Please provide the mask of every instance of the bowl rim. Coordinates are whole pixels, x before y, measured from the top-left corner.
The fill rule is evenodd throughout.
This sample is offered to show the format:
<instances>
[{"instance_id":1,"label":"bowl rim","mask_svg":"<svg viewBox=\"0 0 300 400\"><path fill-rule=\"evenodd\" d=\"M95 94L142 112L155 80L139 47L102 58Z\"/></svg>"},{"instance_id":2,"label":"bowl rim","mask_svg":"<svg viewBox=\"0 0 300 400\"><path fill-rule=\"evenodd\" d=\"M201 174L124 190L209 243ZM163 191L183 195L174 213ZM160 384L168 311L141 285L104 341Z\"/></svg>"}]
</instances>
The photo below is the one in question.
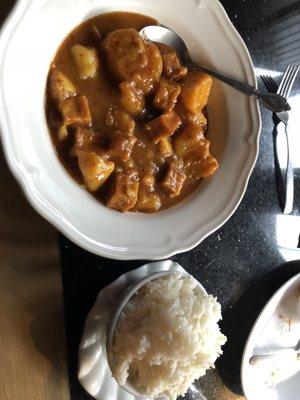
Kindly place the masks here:
<instances>
[{"instance_id":1,"label":"bowl rim","mask_svg":"<svg viewBox=\"0 0 300 400\"><path fill-rule=\"evenodd\" d=\"M14 152L13 145L10 139L9 119L7 115L6 107L3 100L3 96L0 96L0 116L1 140L8 165L17 180L29 202L37 212L52 224L64 235L77 245L95 254L118 260L133 260L143 258L154 260L164 259L192 249L218 229L233 215L240 203L245 193L249 180L257 159L261 126L261 119L259 106L257 102L251 106L252 134L253 139L251 155L247 161L247 167L242 172L231 197L221 212L212 218L206 232L193 232L182 244L178 243L172 244L168 248L164 247L155 250L144 248L144 257L129 246L122 251L118 251L104 246L83 234L65 218L56 211L36 189L28 176L24 172L22 166ZM27 11L36 0L18 0L4 23L0 32L0 71L5 63L5 52L18 25L26 15ZM216 15L224 24L230 35L234 37L239 49L243 54L251 82L257 88L257 83L253 64L248 50L243 40L230 20L224 8L218 0L205 0L209 7L213 9ZM0 86L0 94L3 90Z\"/></svg>"}]
</instances>

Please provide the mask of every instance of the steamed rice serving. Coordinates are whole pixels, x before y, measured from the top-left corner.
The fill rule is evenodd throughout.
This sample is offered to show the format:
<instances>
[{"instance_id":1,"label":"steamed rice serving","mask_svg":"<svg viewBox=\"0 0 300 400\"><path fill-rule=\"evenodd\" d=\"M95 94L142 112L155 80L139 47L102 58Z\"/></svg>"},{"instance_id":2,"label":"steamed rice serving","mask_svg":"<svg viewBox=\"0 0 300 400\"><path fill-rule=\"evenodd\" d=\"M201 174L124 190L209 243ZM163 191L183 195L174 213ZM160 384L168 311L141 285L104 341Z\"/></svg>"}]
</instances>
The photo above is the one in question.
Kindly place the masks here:
<instances>
[{"instance_id":1,"label":"steamed rice serving","mask_svg":"<svg viewBox=\"0 0 300 400\"><path fill-rule=\"evenodd\" d=\"M222 353L221 346L226 342L226 338L220 331L217 323L221 318L221 306L213 296L203 294L199 288L194 278L177 273L168 276L153 280L142 287L129 301L121 314L117 324L112 351L112 372L117 381L123 386L128 381L140 392L152 397L164 395L172 399L185 394L190 384L196 379L204 375L207 369L213 366L218 356Z\"/></svg>"}]
</instances>

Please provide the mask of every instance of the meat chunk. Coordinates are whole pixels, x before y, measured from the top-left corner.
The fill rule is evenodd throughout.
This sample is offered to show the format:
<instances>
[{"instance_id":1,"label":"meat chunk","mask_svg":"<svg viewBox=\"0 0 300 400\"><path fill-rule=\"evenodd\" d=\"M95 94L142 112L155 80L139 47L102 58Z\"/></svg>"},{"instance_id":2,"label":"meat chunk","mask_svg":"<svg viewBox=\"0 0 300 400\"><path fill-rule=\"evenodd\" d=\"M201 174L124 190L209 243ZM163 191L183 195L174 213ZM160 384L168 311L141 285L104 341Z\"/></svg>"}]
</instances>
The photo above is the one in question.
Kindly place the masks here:
<instances>
[{"instance_id":1,"label":"meat chunk","mask_svg":"<svg viewBox=\"0 0 300 400\"><path fill-rule=\"evenodd\" d=\"M88 152L80 150L77 150L78 161L79 167L83 176L84 181L89 191L95 192L104 184L114 170L114 163L92 152Z\"/></svg>"},{"instance_id":2,"label":"meat chunk","mask_svg":"<svg viewBox=\"0 0 300 400\"><path fill-rule=\"evenodd\" d=\"M137 140L137 138L136 137L132 135L126 134L120 131L118 131L113 134L110 145L108 151L111 157L120 159L123 161L128 161L130 157L133 148Z\"/></svg>"},{"instance_id":3,"label":"meat chunk","mask_svg":"<svg viewBox=\"0 0 300 400\"><path fill-rule=\"evenodd\" d=\"M135 123L128 113L114 106L110 106L108 110L106 115L105 120L106 125L111 127L115 130L117 130L127 134L132 135L135 127Z\"/></svg>"},{"instance_id":4,"label":"meat chunk","mask_svg":"<svg viewBox=\"0 0 300 400\"><path fill-rule=\"evenodd\" d=\"M181 90L181 86L178 83L166 80L166 79L161 78L159 82L159 87L155 95L154 99L154 103L155 107L164 111L172 111L176 103Z\"/></svg>"},{"instance_id":5,"label":"meat chunk","mask_svg":"<svg viewBox=\"0 0 300 400\"><path fill-rule=\"evenodd\" d=\"M170 138L164 138L160 140L158 144L159 152L160 155L164 158L170 157L173 153L173 150L172 145L169 139Z\"/></svg>"},{"instance_id":6,"label":"meat chunk","mask_svg":"<svg viewBox=\"0 0 300 400\"><path fill-rule=\"evenodd\" d=\"M155 191L154 183L155 185L155 179L154 175L150 174L146 175L141 179L139 188L138 199L136 205L136 210L143 212L155 212L159 210L161 206L161 200L159 196Z\"/></svg>"},{"instance_id":7,"label":"meat chunk","mask_svg":"<svg viewBox=\"0 0 300 400\"><path fill-rule=\"evenodd\" d=\"M182 78L186 75L188 71L186 67L183 67L176 52L168 46L163 44L158 44L158 46L162 56L163 66L163 75L168 79L180 80Z\"/></svg>"},{"instance_id":8,"label":"meat chunk","mask_svg":"<svg viewBox=\"0 0 300 400\"><path fill-rule=\"evenodd\" d=\"M144 94L148 94L153 88L156 82L158 82L162 72L162 60L161 55L157 47L153 43L145 41L135 29L121 29L109 33L103 41L102 46L107 58L109 66L117 78L122 81L135 82L137 89L141 90Z\"/></svg>"},{"instance_id":9,"label":"meat chunk","mask_svg":"<svg viewBox=\"0 0 300 400\"><path fill-rule=\"evenodd\" d=\"M157 118L149 122L145 125L145 129L147 133L151 136L155 143L157 143L163 138L173 135L178 128L181 124L181 121L177 114L172 111L170 112L166 112Z\"/></svg>"},{"instance_id":10,"label":"meat chunk","mask_svg":"<svg viewBox=\"0 0 300 400\"><path fill-rule=\"evenodd\" d=\"M198 145L199 141L205 140L203 127L190 123L183 128L176 138L174 138L173 143L174 149L176 154L180 157L184 158L188 156L192 152L193 152Z\"/></svg>"},{"instance_id":11,"label":"meat chunk","mask_svg":"<svg viewBox=\"0 0 300 400\"><path fill-rule=\"evenodd\" d=\"M89 125L92 121L87 99L86 96L81 95L77 95L77 96L66 99L58 102L58 108L63 118L63 124L65 125L76 124Z\"/></svg>"},{"instance_id":12,"label":"meat chunk","mask_svg":"<svg viewBox=\"0 0 300 400\"><path fill-rule=\"evenodd\" d=\"M58 101L61 101L74 96L76 95L76 89L73 83L59 70L55 67L51 69L49 77L49 81L50 91L53 98L54 99Z\"/></svg>"},{"instance_id":13,"label":"meat chunk","mask_svg":"<svg viewBox=\"0 0 300 400\"><path fill-rule=\"evenodd\" d=\"M208 75L203 73L192 71L187 74L185 78L181 82L181 92L179 96L179 100L186 109L193 114L197 114L207 105L212 84L212 78Z\"/></svg>"},{"instance_id":14,"label":"meat chunk","mask_svg":"<svg viewBox=\"0 0 300 400\"><path fill-rule=\"evenodd\" d=\"M87 129L79 125L76 129L74 136L75 139L73 148L71 152L71 155L77 155L77 150L81 150L86 151L90 149L92 145L98 142L100 138L99 139L99 134L96 133L90 129Z\"/></svg>"},{"instance_id":15,"label":"meat chunk","mask_svg":"<svg viewBox=\"0 0 300 400\"><path fill-rule=\"evenodd\" d=\"M182 189L184 183L186 179L186 175L182 172L182 164L176 161L173 161L169 164L166 175L161 183L161 185L164 189L170 196L171 197L175 197L179 195Z\"/></svg>"},{"instance_id":16,"label":"meat chunk","mask_svg":"<svg viewBox=\"0 0 300 400\"><path fill-rule=\"evenodd\" d=\"M205 138L203 128L200 126L193 124L188 124L176 138L173 143L176 154L184 159L185 163L185 169L188 176L197 179L203 178L211 175L218 169L218 162L210 153L210 142Z\"/></svg>"},{"instance_id":17,"label":"meat chunk","mask_svg":"<svg viewBox=\"0 0 300 400\"><path fill-rule=\"evenodd\" d=\"M142 92L140 91L136 88L136 84L133 82L122 82L119 86L121 92L120 103L122 107L123 108L128 112L135 115L142 113L144 109L145 105L145 100Z\"/></svg>"},{"instance_id":18,"label":"meat chunk","mask_svg":"<svg viewBox=\"0 0 300 400\"><path fill-rule=\"evenodd\" d=\"M71 50L79 75L81 79L93 78L97 74L99 66L99 62L97 53L96 49L87 47L77 44L72 46Z\"/></svg>"},{"instance_id":19,"label":"meat chunk","mask_svg":"<svg viewBox=\"0 0 300 400\"><path fill-rule=\"evenodd\" d=\"M117 210L123 212L127 211L135 206L138 198L139 183L139 179L138 172L133 168L124 170L118 171L115 176L114 185L114 189L112 194L107 203L107 206Z\"/></svg>"}]
</instances>

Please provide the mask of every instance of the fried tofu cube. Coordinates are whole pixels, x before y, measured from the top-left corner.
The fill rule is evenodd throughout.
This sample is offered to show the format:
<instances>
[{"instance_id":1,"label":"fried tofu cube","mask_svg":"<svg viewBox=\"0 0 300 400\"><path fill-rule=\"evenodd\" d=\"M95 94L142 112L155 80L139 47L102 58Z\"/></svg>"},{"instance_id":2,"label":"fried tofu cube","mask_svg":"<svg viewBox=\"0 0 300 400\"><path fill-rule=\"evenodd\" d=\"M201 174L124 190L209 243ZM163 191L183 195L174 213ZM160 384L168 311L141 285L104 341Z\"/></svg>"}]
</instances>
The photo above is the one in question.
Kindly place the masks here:
<instances>
[{"instance_id":1,"label":"fried tofu cube","mask_svg":"<svg viewBox=\"0 0 300 400\"><path fill-rule=\"evenodd\" d=\"M172 111L176 103L181 90L181 86L178 83L166 80L166 79L161 78L159 82L159 87L155 95L154 99L154 103L155 107L164 111Z\"/></svg>"},{"instance_id":2,"label":"fried tofu cube","mask_svg":"<svg viewBox=\"0 0 300 400\"><path fill-rule=\"evenodd\" d=\"M107 203L107 206L116 210L123 212L125 212L134 207L137 201L138 197L139 183L139 179L138 172L133 168L132 168L116 172L114 183L114 189L112 194Z\"/></svg>"},{"instance_id":3,"label":"fried tofu cube","mask_svg":"<svg viewBox=\"0 0 300 400\"><path fill-rule=\"evenodd\" d=\"M207 105L212 85L212 78L208 75L200 72L190 71L182 81L180 82L181 86L181 92L179 96L179 100L186 109L193 114L197 114Z\"/></svg>"},{"instance_id":4,"label":"fried tofu cube","mask_svg":"<svg viewBox=\"0 0 300 400\"><path fill-rule=\"evenodd\" d=\"M169 139L170 138L164 138L159 141L158 146L159 153L161 156L161 157L165 158L169 157L173 154L173 150L172 145Z\"/></svg>"},{"instance_id":5,"label":"fried tofu cube","mask_svg":"<svg viewBox=\"0 0 300 400\"><path fill-rule=\"evenodd\" d=\"M54 68L51 69L49 77L49 81L50 91L52 96L54 100L61 101L67 99L67 98L72 97L76 95L76 89L74 85L61 71L54 67Z\"/></svg>"},{"instance_id":6,"label":"fried tofu cube","mask_svg":"<svg viewBox=\"0 0 300 400\"><path fill-rule=\"evenodd\" d=\"M170 112L166 112L157 118L156 118L149 122L145 126L145 130L151 137L156 144L162 139L169 136L173 135L178 128L181 124L181 119L172 111Z\"/></svg>"},{"instance_id":7,"label":"fried tofu cube","mask_svg":"<svg viewBox=\"0 0 300 400\"><path fill-rule=\"evenodd\" d=\"M79 125L76 129L74 136L75 139L73 148L71 152L72 156L77 154L77 150L81 150L86 151L90 149L92 145L98 142L100 138L99 139L99 134L96 133L90 129L80 126Z\"/></svg>"},{"instance_id":8,"label":"fried tofu cube","mask_svg":"<svg viewBox=\"0 0 300 400\"><path fill-rule=\"evenodd\" d=\"M132 114L137 115L143 112L145 105L145 100L143 94L139 90L138 91L134 82L122 82L119 86L121 94L120 101L121 106L128 112Z\"/></svg>"},{"instance_id":9,"label":"fried tofu cube","mask_svg":"<svg viewBox=\"0 0 300 400\"><path fill-rule=\"evenodd\" d=\"M88 152L80 150L77 150L78 162L79 167L83 176L84 181L89 191L94 192L98 190L107 180L113 171L115 166L113 162L105 159L97 154L92 152Z\"/></svg>"},{"instance_id":10,"label":"fried tofu cube","mask_svg":"<svg viewBox=\"0 0 300 400\"><path fill-rule=\"evenodd\" d=\"M82 95L77 95L77 96L66 99L58 102L58 108L63 118L63 125L77 124L88 125L92 122L91 114L89 109L87 97Z\"/></svg>"},{"instance_id":11,"label":"fried tofu cube","mask_svg":"<svg viewBox=\"0 0 300 400\"><path fill-rule=\"evenodd\" d=\"M141 179L139 188L138 199L136 205L136 210L143 212L154 212L158 211L161 207L161 200L159 196L155 191L154 185L155 183L155 178L153 174L148 174Z\"/></svg>"},{"instance_id":12,"label":"fried tofu cube","mask_svg":"<svg viewBox=\"0 0 300 400\"><path fill-rule=\"evenodd\" d=\"M170 197L175 197L179 195L182 189L184 183L186 179L186 175L182 172L182 168L181 167L177 162L173 161L169 164L166 175L161 183L161 185L165 191L169 194Z\"/></svg>"},{"instance_id":13,"label":"fried tofu cube","mask_svg":"<svg viewBox=\"0 0 300 400\"><path fill-rule=\"evenodd\" d=\"M111 157L120 159L120 160L124 161L128 161L130 158L132 150L137 140L138 139L134 136L127 134L124 133L120 131L118 131L113 134L110 145L108 151Z\"/></svg>"},{"instance_id":14,"label":"fried tofu cube","mask_svg":"<svg viewBox=\"0 0 300 400\"><path fill-rule=\"evenodd\" d=\"M114 128L114 130L117 130L129 135L133 135L133 132L135 127L135 123L134 121L127 112L114 106L110 106L106 114L105 119L105 124L110 127Z\"/></svg>"},{"instance_id":15,"label":"fried tofu cube","mask_svg":"<svg viewBox=\"0 0 300 400\"><path fill-rule=\"evenodd\" d=\"M173 140L173 144L175 152L178 156L183 158L187 157L190 153L194 151L198 144L200 140L204 140L204 132L203 127L188 122L185 126Z\"/></svg>"},{"instance_id":16,"label":"fried tofu cube","mask_svg":"<svg viewBox=\"0 0 300 400\"><path fill-rule=\"evenodd\" d=\"M168 46L162 44L158 44L158 46L162 56L163 68L163 75L168 79L180 80L181 79L186 75L188 71L186 67L183 67L176 52Z\"/></svg>"},{"instance_id":17,"label":"fried tofu cube","mask_svg":"<svg viewBox=\"0 0 300 400\"><path fill-rule=\"evenodd\" d=\"M95 48L90 48L77 44L72 46L71 50L79 75L80 79L84 79L91 78L97 75L98 70L99 66L99 62L97 52Z\"/></svg>"}]
</instances>

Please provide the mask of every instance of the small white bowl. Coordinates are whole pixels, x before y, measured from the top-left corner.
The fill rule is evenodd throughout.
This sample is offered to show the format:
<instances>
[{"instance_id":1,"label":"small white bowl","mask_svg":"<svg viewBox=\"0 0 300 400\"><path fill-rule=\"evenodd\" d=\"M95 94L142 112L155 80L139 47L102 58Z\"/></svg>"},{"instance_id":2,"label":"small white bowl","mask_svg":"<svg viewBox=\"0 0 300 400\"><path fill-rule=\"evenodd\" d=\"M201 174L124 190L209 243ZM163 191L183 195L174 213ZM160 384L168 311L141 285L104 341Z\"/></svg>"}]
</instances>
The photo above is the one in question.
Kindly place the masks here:
<instances>
[{"instance_id":1,"label":"small white bowl","mask_svg":"<svg viewBox=\"0 0 300 400\"><path fill-rule=\"evenodd\" d=\"M112 349L115 331L118 320L125 306L135 293L145 285L150 282L156 279L166 276L172 275L179 272L183 276L189 276L189 274L185 272L173 271L159 271L148 275L141 279L137 281L127 289L115 308L113 312L111 320L108 326L107 334L106 347L108 362L111 367L112 363ZM121 385L127 392L135 396L147 398L148 397L146 394L138 391L128 380L125 385ZM199 292L206 295L207 293L202 285L195 279Z\"/></svg>"},{"instance_id":2,"label":"small white bowl","mask_svg":"<svg viewBox=\"0 0 300 400\"><path fill-rule=\"evenodd\" d=\"M152 215L137 213L121 214L100 204L74 181L70 177L56 156L47 127L44 108L45 86L50 63L62 40L75 26L90 17L101 13L121 10L138 12L151 16L180 34L186 42L194 59L210 67L255 86L256 80L253 65L245 44L231 23L220 3L216 0L141 0L137 1L129 0L20 0L2 29L0 39L0 109L1 135L4 151L10 168L22 186L30 202L36 210L76 244L96 254L115 259L163 259L180 252L186 251L194 247L228 220L239 204L244 194L252 170L257 158L260 127L260 114L257 102L215 80L208 107L209 121L208 137L212 140L213 152L220 161L220 168L214 176L203 181L195 192L179 205Z\"/></svg>"},{"instance_id":3,"label":"small white bowl","mask_svg":"<svg viewBox=\"0 0 300 400\"><path fill-rule=\"evenodd\" d=\"M108 360L107 348L108 346L107 341L112 342L114 328L121 311L131 296L142 286L148 281L160 276L178 272L182 274L188 274L178 263L168 260L146 264L139 268L124 274L115 281L101 290L93 307L87 317L82 337L79 348L79 359L78 378L82 385L89 394L98 400L145 400L146 398L129 385L124 388L118 384L112 375ZM206 293L205 289L198 283L199 288L201 292Z\"/></svg>"}]
</instances>

